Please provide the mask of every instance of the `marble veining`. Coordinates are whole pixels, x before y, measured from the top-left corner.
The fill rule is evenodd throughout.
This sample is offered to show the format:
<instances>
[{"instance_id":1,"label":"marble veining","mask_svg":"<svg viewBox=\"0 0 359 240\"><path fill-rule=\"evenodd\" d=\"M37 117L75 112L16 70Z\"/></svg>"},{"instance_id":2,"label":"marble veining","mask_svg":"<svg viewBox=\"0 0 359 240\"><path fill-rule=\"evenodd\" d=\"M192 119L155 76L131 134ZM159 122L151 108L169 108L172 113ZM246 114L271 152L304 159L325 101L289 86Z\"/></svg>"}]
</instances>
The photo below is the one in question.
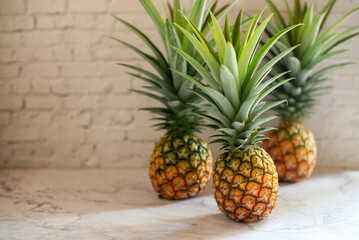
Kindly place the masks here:
<instances>
[{"instance_id":1,"label":"marble veining","mask_svg":"<svg viewBox=\"0 0 359 240\"><path fill-rule=\"evenodd\" d=\"M313 176L308 180L293 184L281 183L278 204L270 216L256 223L244 224L233 222L220 213L212 196L212 189L210 185L198 197L180 201L161 200L152 189L146 170L116 169L39 169L17 170L0 170L0 238L5 240L20 239L48 240L53 239L92 239L96 240L125 239L258 239L330 239L358 239L359 233L359 171L353 171L326 169L316 169Z\"/></svg>"}]
</instances>

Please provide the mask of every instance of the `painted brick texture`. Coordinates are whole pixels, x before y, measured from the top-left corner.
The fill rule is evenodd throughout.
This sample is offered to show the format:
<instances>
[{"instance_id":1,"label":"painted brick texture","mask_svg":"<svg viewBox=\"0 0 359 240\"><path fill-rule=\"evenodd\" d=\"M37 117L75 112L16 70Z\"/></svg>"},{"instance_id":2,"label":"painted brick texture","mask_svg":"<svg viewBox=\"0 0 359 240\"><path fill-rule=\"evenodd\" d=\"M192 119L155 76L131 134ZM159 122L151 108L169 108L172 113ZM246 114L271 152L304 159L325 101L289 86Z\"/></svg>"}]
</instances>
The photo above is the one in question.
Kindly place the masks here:
<instances>
[{"instance_id":1,"label":"painted brick texture","mask_svg":"<svg viewBox=\"0 0 359 240\"><path fill-rule=\"evenodd\" d=\"M116 65L117 61L139 65L151 69L137 55L110 39L110 35L116 36L141 48L145 47L141 40L112 18L111 14L120 16L140 28L156 42L161 43L154 26L138 1L113 0L0 0L0 167L130 167L139 168L146 167L154 144L163 133L154 131L149 120L152 116L136 109L149 105L154 106L158 103L130 92L129 88L141 86L139 82L126 74L126 69ZM319 146L318 165L359 168L359 99L359 65L353 65L332 74L333 91L328 95L323 97L317 112L306 122L306 126L314 132ZM340 0L337 4L329 22L333 22L345 13L358 6L358 0ZM358 38L345 44L351 50L330 62L359 61ZM241 2L232 12L232 18L243 3L248 15L252 15L266 5L264 0L247 0ZM359 13L346 22L346 27L353 26L359 22ZM155 4L162 10L162 0L154 0ZM219 146L212 146L215 157ZM206 131L202 136L206 140L210 132ZM316 1L321 8L326 1ZM194 0L185 1L189 6ZM279 5L282 0L275 0Z\"/></svg>"}]
</instances>

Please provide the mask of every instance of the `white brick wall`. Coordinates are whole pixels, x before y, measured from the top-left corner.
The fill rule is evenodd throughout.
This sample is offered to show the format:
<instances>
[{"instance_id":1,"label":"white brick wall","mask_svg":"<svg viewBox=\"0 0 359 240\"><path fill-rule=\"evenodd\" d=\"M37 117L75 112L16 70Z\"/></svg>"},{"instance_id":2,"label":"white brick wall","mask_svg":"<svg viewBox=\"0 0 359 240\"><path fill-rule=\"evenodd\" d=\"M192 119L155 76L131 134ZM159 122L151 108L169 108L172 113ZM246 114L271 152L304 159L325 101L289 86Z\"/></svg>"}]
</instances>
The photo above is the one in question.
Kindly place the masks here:
<instances>
[{"instance_id":1,"label":"white brick wall","mask_svg":"<svg viewBox=\"0 0 359 240\"><path fill-rule=\"evenodd\" d=\"M116 65L117 62L125 62L148 67L137 55L107 37L111 35L117 36L139 47L144 47L143 43L123 26L115 21L109 14L118 15L139 27L155 41L160 43L154 27L137 0L132 1L122 0L0 0L0 167L146 167L154 143L163 133L157 132L150 128L149 114L137 111L137 108L158 103L127 91L128 88L141 86L138 81L125 74L127 70ZM321 105L316 113L306 123L307 127L313 130L318 141L320 165L339 165L343 167L359 167L359 133L359 65L354 65L332 74L334 89L330 95L324 97ZM336 4L330 23L358 5L358 0L342 0ZM330 62L350 60L358 61L359 51L356 38L345 45L353 50ZM243 2L249 16L265 5L264 0L245 0L232 12L238 11ZM353 26L359 22L359 14L356 14L345 26ZM162 9L161 0L154 0L155 4ZM218 146L211 146L217 156ZM316 1L321 7L327 1ZM184 2L190 5L193 0Z\"/></svg>"}]
</instances>

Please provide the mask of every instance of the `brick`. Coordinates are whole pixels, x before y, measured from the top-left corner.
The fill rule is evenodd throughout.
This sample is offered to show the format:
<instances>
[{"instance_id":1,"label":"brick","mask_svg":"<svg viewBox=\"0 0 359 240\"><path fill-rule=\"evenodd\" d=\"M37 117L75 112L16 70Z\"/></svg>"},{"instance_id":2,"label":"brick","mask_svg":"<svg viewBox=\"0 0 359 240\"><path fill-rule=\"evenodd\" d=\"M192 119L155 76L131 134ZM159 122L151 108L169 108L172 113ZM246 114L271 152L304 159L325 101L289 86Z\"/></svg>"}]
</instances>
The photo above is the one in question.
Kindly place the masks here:
<instances>
[{"instance_id":1,"label":"brick","mask_svg":"<svg viewBox=\"0 0 359 240\"><path fill-rule=\"evenodd\" d=\"M131 111L121 110L114 111L112 110L98 110L93 112L93 125L97 125L99 126L103 125L110 126L118 125L119 126L123 126L131 124L133 122L134 118Z\"/></svg>"},{"instance_id":2,"label":"brick","mask_svg":"<svg viewBox=\"0 0 359 240\"><path fill-rule=\"evenodd\" d=\"M33 166L37 166L42 168L47 167L48 167L50 162L51 162L51 158L43 158L41 159L37 158L21 157L12 157L10 161L6 163L6 167L15 168L32 168Z\"/></svg>"},{"instance_id":3,"label":"brick","mask_svg":"<svg viewBox=\"0 0 359 240\"><path fill-rule=\"evenodd\" d=\"M45 48L40 48L35 50L33 54L34 54L34 60L41 61L50 61L54 59L54 52L52 47L47 47Z\"/></svg>"},{"instance_id":4,"label":"brick","mask_svg":"<svg viewBox=\"0 0 359 240\"><path fill-rule=\"evenodd\" d=\"M93 112L93 125L104 126L102 125L109 126L112 124L112 119L114 115L114 111L113 110L109 110L99 109L98 110Z\"/></svg>"},{"instance_id":5,"label":"brick","mask_svg":"<svg viewBox=\"0 0 359 240\"><path fill-rule=\"evenodd\" d=\"M6 15L8 16L4 15L6 16L2 16L0 24L0 29L5 31L14 30L16 29L16 25L14 19L15 18L11 15Z\"/></svg>"},{"instance_id":6,"label":"brick","mask_svg":"<svg viewBox=\"0 0 359 240\"><path fill-rule=\"evenodd\" d=\"M21 97L17 97L11 96L9 97L1 98L0 105L0 110L17 110L23 107L23 101Z\"/></svg>"},{"instance_id":7,"label":"brick","mask_svg":"<svg viewBox=\"0 0 359 240\"><path fill-rule=\"evenodd\" d=\"M74 26L74 16L72 15L61 15L53 18L53 21L56 28L70 28Z\"/></svg>"},{"instance_id":8,"label":"brick","mask_svg":"<svg viewBox=\"0 0 359 240\"><path fill-rule=\"evenodd\" d=\"M124 78L126 75L126 71L132 71L128 69L122 66L121 66L114 64L107 64L103 66L104 70L103 69L102 77L113 77L111 78L119 77ZM131 62L127 62L125 63L137 66L136 63Z\"/></svg>"},{"instance_id":9,"label":"brick","mask_svg":"<svg viewBox=\"0 0 359 240\"><path fill-rule=\"evenodd\" d=\"M70 95L65 97L60 98L61 103L61 107L68 110L80 109L81 110L99 109L110 110L108 109L116 110L133 109L137 109L142 104L135 100L139 98L133 95L127 96L116 95L112 96L112 95L106 96L108 95L100 96L96 95L86 96L76 95L72 96Z\"/></svg>"},{"instance_id":10,"label":"brick","mask_svg":"<svg viewBox=\"0 0 359 240\"><path fill-rule=\"evenodd\" d=\"M24 13L26 8L25 7L25 1L23 0L1 0L0 3L0 14L15 14Z\"/></svg>"},{"instance_id":11,"label":"brick","mask_svg":"<svg viewBox=\"0 0 359 240\"><path fill-rule=\"evenodd\" d=\"M11 91L14 94L22 94L29 93L30 91L30 83L27 81L15 81L17 82L12 82Z\"/></svg>"},{"instance_id":12,"label":"brick","mask_svg":"<svg viewBox=\"0 0 359 240\"><path fill-rule=\"evenodd\" d=\"M88 49L88 52L91 52L91 58L97 60L118 60L112 56L115 56L113 55L119 56L114 53L114 51L116 52L118 51L114 48L106 47L100 47L99 45L99 47Z\"/></svg>"},{"instance_id":13,"label":"brick","mask_svg":"<svg viewBox=\"0 0 359 240\"><path fill-rule=\"evenodd\" d=\"M13 47L17 48L18 46L22 44L22 33L20 32L0 32L0 47Z\"/></svg>"},{"instance_id":14,"label":"brick","mask_svg":"<svg viewBox=\"0 0 359 240\"><path fill-rule=\"evenodd\" d=\"M147 161L150 157L153 150L154 144L152 143L141 143L141 147L139 152L135 150L136 143L135 143L128 141L123 141L125 142L117 143L108 143L104 144L104 143L97 144L97 148L96 153L97 157L102 159L106 159L106 161L102 161L102 164L106 164L104 163L110 161L115 161L122 162L134 156L140 156L144 157Z\"/></svg>"},{"instance_id":15,"label":"brick","mask_svg":"<svg viewBox=\"0 0 359 240\"><path fill-rule=\"evenodd\" d=\"M16 16L15 19L15 25L17 30L29 30L34 29L35 25L35 21L33 17L29 16Z\"/></svg>"},{"instance_id":16,"label":"brick","mask_svg":"<svg viewBox=\"0 0 359 240\"><path fill-rule=\"evenodd\" d=\"M4 82L0 82L0 96L7 96L11 95L11 90L12 92L11 87L12 89L11 81L2 81Z\"/></svg>"},{"instance_id":17,"label":"brick","mask_svg":"<svg viewBox=\"0 0 359 240\"><path fill-rule=\"evenodd\" d=\"M60 81L56 81L51 83L50 88L51 86L51 92L57 95L67 95L71 93L72 93L72 86L68 83L61 80Z\"/></svg>"},{"instance_id":18,"label":"brick","mask_svg":"<svg viewBox=\"0 0 359 240\"><path fill-rule=\"evenodd\" d=\"M37 144L34 146L35 152L35 157L45 158L49 158L53 156L55 152L55 150L54 146L47 144Z\"/></svg>"},{"instance_id":19,"label":"brick","mask_svg":"<svg viewBox=\"0 0 359 240\"><path fill-rule=\"evenodd\" d=\"M14 58L19 62L30 62L35 60L35 51L37 51L33 48L27 47L19 47L21 48L17 48L15 54Z\"/></svg>"},{"instance_id":20,"label":"brick","mask_svg":"<svg viewBox=\"0 0 359 240\"><path fill-rule=\"evenodd\" d=\"M128 90L132 88L131 84L132 80L131 76L127 75L123 75L121 76L108 78L111 83L112 88L112 92L115 94L128 94L131 92Z\"/></svg>"},{"instance_id":21,"label":"brick","mask_svg":"<svg viewBox=\"0 0 359 240\"><path fill-rule=\"evenodd\" d=\"M32 111L27 109L23 109L23 110L12 113L11 125L15 128L28 128L36 126L41 126L43 127L48 125L52 120L53 113L35 110Z\"/></svg>"},{"instance_id":22,"label":"brick","mask_svg":"<svg viewBox=\"0 0 359 240\"><path fill-rule=\"evenodd\" d=\"M78 121L80 126L84 128L87 128L91 126L92 120L92 113L90 112L81 112L78 117Z\"/></svg>"},{"instance_id":23,"label":"brick","mask_svg":"<svg viewBox=\"0 0 359 240\"><path fill-rule=\"evenodd\" d=\"M128 138L130 141L139 140L147 140L155 141L159 139L163 134L163 132L161 131L157 131L153 128L150 126L155 123L154 121L150 121L150 118L154 117L150 113L143 111L138 111L134 116L134 120L131 125L127 128L128 130Z\"/></svg>"},{"instance_id":24,"label":"brick","mask_svg":"<svg viewBox=\"0 0 359 240\"><path fill-rule=\"evenodd\" d=\"M67 125L74 127L76 125L77 125L75 121L76 119L76 113L73 111L65 111L59 110L54 113L51 119L52 119L51 124L56 125L66 126Z\"/></svg>"},{"instance_id":25,"label":"brick","mask_svg":"<svg viewBox=\"0 0 359 240\"><path fill-rule=\"evenodd\" d=\"M111 88L111 84L107 81L100 79L77 79L72 81L73 87L79 95L80 94L107 94L110 92Z\"/></svg>"},{"instance_id":26,"label":"brick","mask_svg":"<svg viewBox=\"0 0 359 240\"><path fill-rule=\"evenodd\" d=\"M93 157L96 149L95 145L91 145L87 144L86 145L82 145L76 149L76 153L75 153L77 158L84 159L89 159Z\"/></svg>"},{"instance_id":27,"label":"brick","mask_svg":"<svg viewBox=\"0 0 359 240\"><path fill-rule=\"evenodd\" d=\"M38 47L51 46L59 44L62 42L62 32L58 31L43 31L41 32L23 32L23 44L27 46L34 46Z\"/></svg>"},{"instance_id":28,"label":"brick","mask_svg":"<svg viewBox=\"0 0 359 240\"><path fill-rule=\"evenodd\" d=\"M14 56L15 50L13 49L0 48L0 62L5 63L10 62L14 60Z\"/></svg>"},{"instance_id":29,"label":"brick","mask_svg":"<svg viewBox=\"0 0 359 240\"><path fill-rule=\"evenodd\" d=\"M84 77L82 78L89 77L94 77L98 76L101 72L101 68L100 64L92 63L71 63L67 64L63 64L61 67L61 73L63 77Z\"/></svg>"},{"instance_id":30,"label":"brick","mask_svg":"<svg viewBox=\"0 0 359 240\"><path fill-rule=\"evenodd\" d=\"M99 126L101 127L93 126L95 127L89 128L87 134L89 143L90 142L106 142L123 141L125 138L125 130L122 128L118 128L112 127L110 128L105 126L103 127Z\"/></svg>"},{"instance_id":31,"label":"brick","mask_svg":"<svg viewBox=\"0 0 359 240\"><path fill-rule=\"evenodd\" d=\"M27 96L25 99L25 105L27 109L46 110L50 110L57 109L61 106L61 102L62 103L60 98L47 96Z\"/></svg>"},{"instance_id":32,"label":"brick","mask_svg":"<svg viewBox=\"0 0 359 240\"><path fill-rule=\"evenodd\" d=\"M10 113L6 112L0 112L0 126L4 126L9 124L10 122L10 117L11 117Z\"/></svg>"},{"instance_id":33,"label":"brick","mask_svg":"<svg viewBox=\"0 0 359 240\"><path fill-rule=\"evenodd\" d=\"M38 143L27 143L29 144L17 145L15 148L13 154L16 157L38 158L48 158L53 156L54 152L54 148L51 146L46 144Z\"/></svg>"},{"instance_id":34,"label":"brick","mask_svg":"<svg viewBox=\"0 0 359 240\"><path fill-rule=\"evenodd\" d=\"M59 76L59 72L60 70L58 65L56 64L38 63L35 63L24 66L23 67L22 76L28 78L50 77L55 77Z\"/></svg>"},{"instance_id":35,"label":"brick","mask_svg":"<svg viewBox=\"0 0 359 240\"><path fill-rule=\"evenodd\" d=\"M69 3L68 10L72 12L87 12L85 13L91 12L95 13L100 12L105 12L107 8L107 1L99 0L70 0Z\"/></svg>"},{"instance_id":36,"label":"brick","mask_svg":"<svg viewBox=\"0 0 359 240\"><path fill-rule=\"evenodd\" d=\"M98 108L100 102L102 97L92 96L91 97L85 96L68 96L61 98L61 108L65 110L89 110L93 109Z\"/></svg>"},{"instance_id":37,"label":"brick","mask_svg":"<svg viewBox=\"0 0 359 240\"><path fill-rule=\"evenodd\" d=\"M0 78L9 78L18 76L18 75L20 71L20 66L17 64L1 64L0 67Z\"/></svg>"},{"instance_id":38,"label":"brick","mask_svg":"<svg viewBox=\"0 0 359 240\"><path fill-rule=\"evenodd\" d=\"M81 29L94 29L94 25L95 17L93 14L78 14L74 16L73 23L74 28ZM95 29L97 29L96 27Z\"/></svg>"},{"instance_id":39,"label":"brick","mask_svg":"<svg viewBox=\"0 0 359 240\"><path fill-rule=\"evenodd\" d=\"M119 14L114 13L114 15L117 15L124 19L133 25L141 29L144 33L152 38L154 36L148 34L149 29L150 31L154 32L156 31L155 26L151 19L147 14L143 14L143 17L139 18L138 15L139 14L123 13L118 13ZM127 28L120 22L119 21L115 21L115 28L113 29L119 29L125 31L126 31ZM118 10L119 9L116 9L116 13ZM233 22L235 19L232 21Z\"/></svg>"},{"instance_id":40,"label":"brick","mask_svg":"<svg viewBox=\"0 0 359 240\"><path fill-rule=\"evenodd\" d=\"M36 94L46 94L50 92L50 83L48 81L44 80L36 80L31 82L31 93Z\"/></svg>"},{"instance_id":41,"label":"brick","mask_svg":"<svg viewBox=\"0 0 359 240\"><path fill-rule=\"evenodd\" d=\"M91 44L100 43L101 40L106 36L103 32L93 31L69 29L69 30L64 33L63 42L67 44L78 44L82 46L87 46Z\"/></svg>"},{"instance_id":42,"label":"brick","mask_svg":"<svg viewBox=\"0 0 359 240\"><path fill-rule=\"evenodd\" d=\"M146 126L139 126L133 129L128 130L128 136L129 140L140 140L155 141L159 139L159 138L163 136L164 132L158 131L152 128L150 124L146 124Z\"/></svg>"},{"instance_id":43,"label":"brick","mask_svg":"<svg viewBox=\"0 0 359 240\"><path fill-rule=\"evenodd\" d=\"M115 125L127 125L131 124L134 120L134 118L132 114L129 113L131 112L125 111L116 111L112 119L112 123Z\"/></svg>"},{"instance_id":44,"label":"brick","mask_svg":"<svg viewBox=\"0 0 359 240\"><path fill-rule=\"evenodd\" d=\"M104 97L100 99L99 103L99 107L106 109L137 109L142 106L144 106L141 101L139 101L140 98L134 94L130 94L132 95L117 95Z\"/></svg>"},{"instance_id":45,"label":"brick","mask_svg":"<svg viewBox=\"0 0 359 240\"><path fill-rule=\"evenodd\" d=\"M82 143L86 141L86 133L84 130L76 128L76 125L70 123L65 125L64 123L53 122L52 125L49 126L45 136L48 141L54 143L64 143L66 142L74 144Z\"/></svg>"},{"instance_id":46,"label":"brick","mask_svg":"<svg viewBox=\"0 0 359 240\"><path fill-rule=\"evenodd\" d=\"M2 165L6 165L9 160L13 157L14 149L14 145L6 144L3 143L2 145L0 142L0 164ZM1 137L0 140L1 142Z\"/></svg>"},{"instance_id":47,"label":"brick","mask_svg":"<svg viewBox=\"0 0 359 240\"><path fill-rule=\"evenodd\" d=\"M113 31L116 21L113 17L106 15L99 15L95 17L94 24L94 28L97 29L109 30Z\"/></svg>"},{"instance_id":48,"label":"brick","mask_svg":"<svg viewBox=\"0 0 359 240\"><path fill-rule=\"evenodd\" d=\"M5 128L3 129L2 130L0 136L1 141L19 142L28 141L32 141L41 140L40 133L41 132L40 129L36 128L26 128L22 129L16 128Z\"/></svg>"},{"instance_id":49,"label":"brick","mask_svg":"<svg viewBox=\"0 0 359 240\"><path fill-rule=\"evenodd\" d=\"M103 36L103 41L101 45L101 48L105 48L113 50L113 53L108 55L108 59L113 59L119 61L123 61L142 62L143 59L136 53L132 50L116 41L106 36ZM126 31L118 33L111 34L110 36L121 40L125 42L129 43L134 46L141 50L146 51L147 49L144 42L139 38L127 30ZM149 35L152 41L155 42L160 43L161 41L162 40L157 41L157 33L153 32L155 35ZM158 45L160 48L159 43Z\"/></svg>"},{"instance_id":50,"label":"brick","mask_svg":"<svg viewBox=\"0 0 359 240\"><path fill-rule=\"evenodd\" d=\"M83 47L79 47L75 48L73 52L74 54L74 59L78 61L79 60L93 60L93 54L91 49L90 46L87 46Z\"/></svg>"},{"instance_id":51,"label":"brick","mask_svg":"<svg viewBox=\"0 0 359 240\"><path fill-rule=\"evenodd\" d=\"M57 28L55 29L73 28L74 26L74 16L72 15L58 15L54 16L40 15L41 16L37 16L37 28L40 29L50 29Z\"/></svg>"},{"instance_id":52,"label":"brick","mask_svg":"<svg viewBox=\"0 0 359 240\"><path fill-rule=\"evenodd\" d=\"M37 16L36 19L36 27L39 29L51 29L55 27L55 25L52 17L50 16Z\"/></svg>"},{"instance_id":53,"label":"brick","mask_svg":"<svg viewBox=\"0 0 359 240\"><path fill-rule=\"evenodd\" d=\"M19 145L15 148L14 155L16 157L35 157L35 152L34 145L30 144L25 144L27 145Z\"/></svg>"},{"instance_id":54,"label":"brick","mask_svg":"<svg viewBox=\"0 0 359 240\"><path fill-rule=\"evenodd\" d=\"M106 156L105 157L100 159L99 162L99 167L102 168L134 168L143 169L147 167L148 167L149 156L147 158L135 156L122 158L117 157L113 158L112 159Z\"/></svg>"},{"instance_id":55,"label":"brick","mask_svg":"<svg viewBox=\"0 0 359 240\"><path fill-rule=\"evenodd\" d=\"M57 47L53 48L54 50L54 58L58 60L72 60L73 58L73 49L72 49L67 46L56 46Z\"/></svg>"},{"instance_id":56,"label":"brick","mask_svg":"<svg viewBox=\"0 0 359 240\"><path fill-rule=\"evenodd\" d=\"M99 166L99 162L100 160L95 156L91 156L91 157L84 159L81 161L81 167L86 168L100 167Z\"/></svg>"},{"instance_id":57,"label":"brick","mask_svg":"<svg viewBox=\"0 0 359 240\"><path fill-rule=\"evenodd\" d=\"M74 162L76 149L79 146L75 146L73 142L67 141L62 144L58 144L55 149L55 154L57 161L53 161L49 163L50 168L51 167L77 167L81 166L79 161L75 161ZM54 142L49 142L49 144L54 144ZM60 159L62 160L57 160Z\"/></svg>"},{"instance_id":58,"label":"brick","mask_svg":"<svg viewBox=\"0 0 359 240\"><path fill-rule=\"evenodd\" d=\"M31 13L61 13L65 11L65 0L29 0L28 3L28 11Z\"/></svg>"},{"instance_id":59,"label":"brick","mask_svg":"<svg viewBox=\"0 0 359 240\"><path fill-rule=\"evenodd\" d=\"M146 13L139 1L120 1L112 0L110 3L109 8L112 12L119 13L135 13L139 15L140 16L146 15ZM158 6L158 10L163 13L161 3L158 4L155 4L155 6Z\"/></svg>"}]
</instances>

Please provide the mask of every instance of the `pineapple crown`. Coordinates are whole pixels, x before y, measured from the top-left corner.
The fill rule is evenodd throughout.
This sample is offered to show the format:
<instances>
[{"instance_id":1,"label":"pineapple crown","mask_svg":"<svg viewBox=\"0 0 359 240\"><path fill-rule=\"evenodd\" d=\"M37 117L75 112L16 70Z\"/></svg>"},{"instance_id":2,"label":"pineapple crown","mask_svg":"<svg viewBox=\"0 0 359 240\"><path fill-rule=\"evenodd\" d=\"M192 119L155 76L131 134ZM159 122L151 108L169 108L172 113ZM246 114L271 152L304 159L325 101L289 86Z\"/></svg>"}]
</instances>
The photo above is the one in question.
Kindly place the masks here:
<instances>
[{"instance_id":1,"label":"pineapple crown","mask_svg":"<svg viewBox=\"0 0 359 240\"><path fill-rule=\"evenodd\" d=\"M160 102L165 106L161 107L153 107L141 108L141 110L149 111L157 116L152 119L160 122L152 125L158 129L162 129L167 131L167 135L187 135L199 132L203 122L202 117L198 114L190 114L193 113L201 113L201 111L190 104L199 103L201 99L197 95L187 90L197 88L190 82L186 81L184 77L177 73L169 70L170 68L200 80L200 76L195 69L187 63L185 59L170 47L171 44L184 51L194 58L202 65L204 62L189 40L185 38L182 32L178 30L178 27L188 29L190 28L185 18L180 12L182 9L180 0L174 0L172 6L168 3L167 12L168 18L164 20L153 4L151 0L139 0L151 18L155 25L162 40L166 53L166 57L147 36L134 26L122 19L114 16L119 21L140 37L153 53L152 56L140 50L134 46L119 39L113 38L115 40L134 51L143 58L155 69L157 73L153 73L141 68L132 65L124 64L119 64L125 67L137 71L137 74L129 73L130 75L143 81L149 85L143 86L144 90L130 89L134 92L145 95ZM213 20L208 16L210 11L214 11L218 2L217 0L208 5L206 0L196 0L189 15L191 21L201 32L205 36L209 35L210 29L208 23ZM234 5L236 1L232 3L224 6L219 10L215 12L215 19L221 19Z\"/></svg>"},{"instance_id":2,"label":"pineapple crown","mask_svg":"<svg viewBox=\"0 0 359 240\"><path fill-rule=\"evenodd\" d=\"M273 116L260 117L262 113L286 101L280 100L267 105L263 100L268 94L281 85L291 79L286 79L272 85L272 83L287 73L282 73L270 79L265 80L274 65L293 50L296 46L286 49L263 66L259 66L267 53L282 36L299 25L292 26L280 31L259 48L259 44L266 27L272 16L267 17L258 27L259 20L263 14L264 8L260 13L253 17L244 35L241 35L243 8L239 13L232 29L229 25L227 16L223 32L214 15L210 13L213 25L212 32L217 51L193 23L190 19L186 19L192 29L186 29L178 25L177 26L195 47L209 68L209 71L197 60L179 48L174 47L198 72L209 85L205 85L196 79L184 73L178 73L197 86L192 92L207 101L209 105L192 104L206 113L195 113L211 122L207 126L217 130L219 134L211 136L214 142L222 143L222 149L229 151L242 151L254 147L263 140L268 138L262 134L274 128L259 126L277 117Z\"/></svg>"},{"instance_id":3,"label":"pineapple crown","mask_svg":"<svg viewBox=\"0 0 359 240\"><path fill-rule=\"evenodd\" d=\"M339 25L359 9L355 8L325 30L323 28L334 5L337 0L332 0L315 16L313 5L302 4L301 0L295 0L293 11L290 8L287 1L285 1L287 10L288 18L287 22L274 4L270 0L266 0L275 14L276 24L269 23L270 28L267 28L266 33L269 37L273 37L274 33L291 25L300 23L304 23L304 25L295 29L283 37L270 52L268 60L272 59L285 49L289 47L301 44L301 46L281 60L275 67L277 73L284 72L290 70L287 77L292 77L296 79L284 84L272 93L273 101L284 98L288 100L288 106L277 106L275 109L283 119L298 121L302 121L312 113L314 106L318 104L318 96L328 93L331 86L325 84L329 79L325 77L327 73L353 63L354 62L346 62L323 67L317 66L323 61L349 50L335 50L336 47L359 34L356 30L359 29L359 25L346 29L340 33L336 31Z\"/></svg>"}]
</instances>

